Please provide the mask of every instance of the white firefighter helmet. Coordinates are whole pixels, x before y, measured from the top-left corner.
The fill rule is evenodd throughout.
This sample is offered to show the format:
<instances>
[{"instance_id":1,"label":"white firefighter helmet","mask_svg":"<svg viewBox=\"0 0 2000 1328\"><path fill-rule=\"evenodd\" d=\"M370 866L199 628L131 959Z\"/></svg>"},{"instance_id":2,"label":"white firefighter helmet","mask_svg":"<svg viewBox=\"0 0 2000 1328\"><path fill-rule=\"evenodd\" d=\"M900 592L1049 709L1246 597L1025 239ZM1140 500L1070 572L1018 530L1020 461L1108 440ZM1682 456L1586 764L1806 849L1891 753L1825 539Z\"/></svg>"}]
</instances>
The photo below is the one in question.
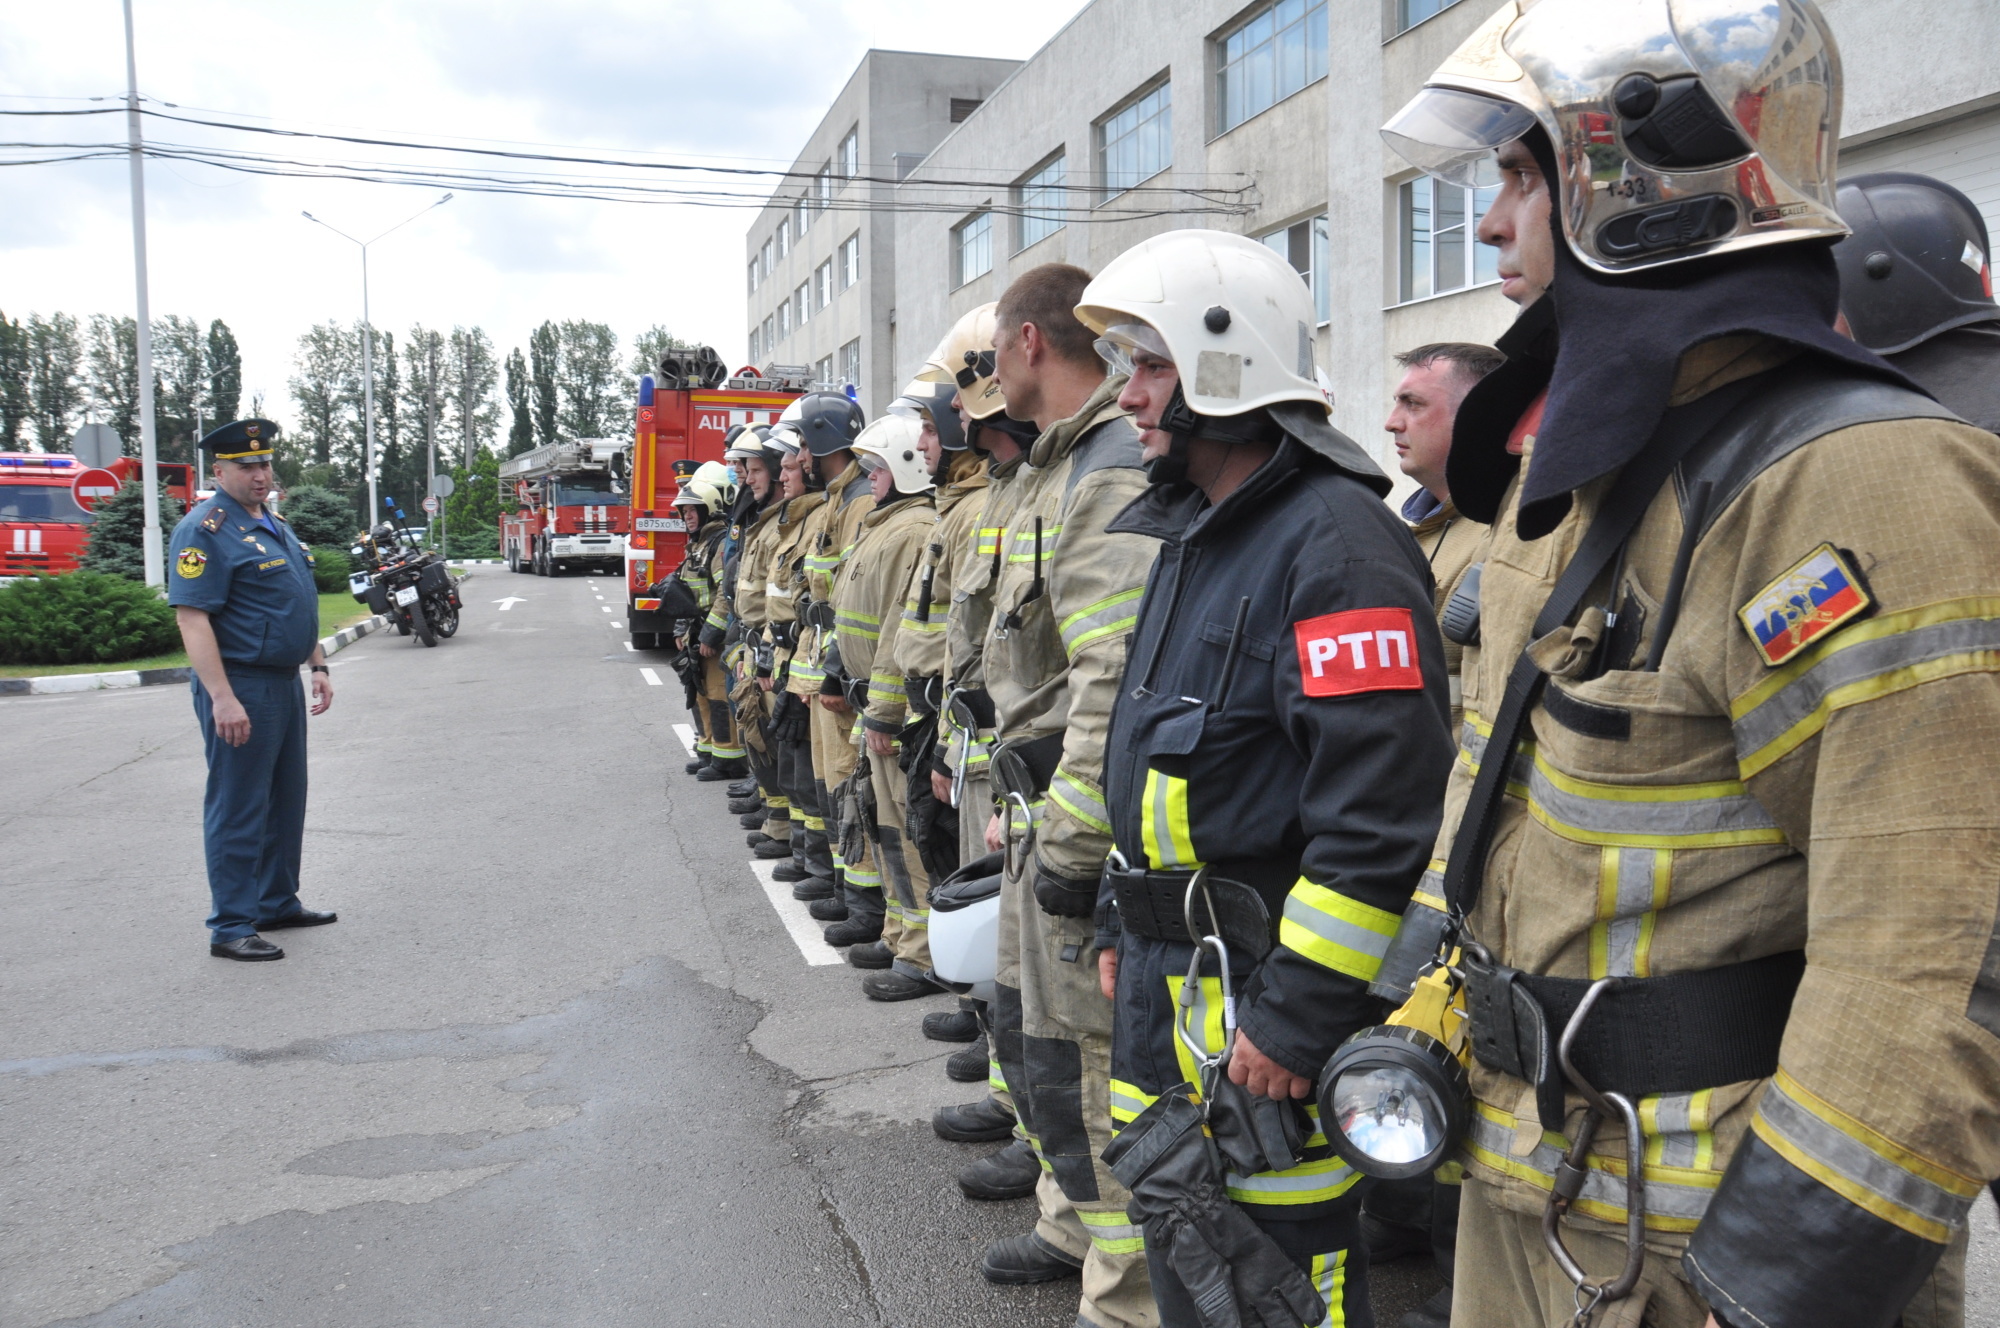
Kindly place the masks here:
<instances>
[{"instance_id":1,"label":"white firefighter helmet","mask_svg":"<svg viewBox=\"0 0 2000 1328\"><path fill-rule=\"evenodd\" d=\"M961 317L923 364L917 375L919 381L956 384L961 405L973 420L984 420L997 414L1005 408L1005 398L995 377L996 302L977 307Z\"/></svg>"},{"instance_id":2,"label":"white firefighter helmet","mask_svg":"<svg viewBox=\"0 0 2000 1328\"><path fill-rule=\"evenodd\" d=\"M1209 230L1175 230L1144 240L1115 259L1088 284L1075 311L1077 318L1099 335L1099 349L1117 368L1129 369L1129 352L1140 349L1171 360L1179 371L1183 396L1194 413L1213 417L1235 416L1285 401L1311 401L1324 409L1327 401L1317 381L1313 337L1316 317L1312 295L1296 269L1266 245L1239 235Z\"/></svg>"},{"instance_id":3,"label":"white firefighter helmet","mask_svg":"<svg viewBox=\"0 0 2000 1328\"><path fill-rule=\"evenodd\" d=\"M680 486L670 506L700 506L712 516L725 511L734 498L737 486L734 477L722 462L708 461L702 463Z\"/></svg>"},{"instance_id":4,"label":"white firefighter helmet","mask_svg":"<svg viewBox=\"0 0 2000 1328\"><path fill-rule=\"evenodd\" d=\"M1463 184L1491 184L1492 152L1540 125L1552 143L1561 180L1551 182L1565 238L1581 262L1609 275L1771 244L1847 234L1835 209L1836 159L1841 107L1840 62L1831 30L1810 0L1509 0L1431 75L1427 85L1381 130L1390 147L1421 170Z\"/></svg>"},{"instance_id":5,"label":"white firefighter helmet","mask_svg":"<svg viewBox=\"0 0 2000 1328\"><path fill-rule=\"evenodd\" d=\"M850 446L864 469L871 473L879 466L887 465L894 480L895 489L899 494L910 495L931 491L935 487L928 464L919 447L920 423L915 419L901 414L885 414L866 426Z\"/></svg>"}]
</instances>

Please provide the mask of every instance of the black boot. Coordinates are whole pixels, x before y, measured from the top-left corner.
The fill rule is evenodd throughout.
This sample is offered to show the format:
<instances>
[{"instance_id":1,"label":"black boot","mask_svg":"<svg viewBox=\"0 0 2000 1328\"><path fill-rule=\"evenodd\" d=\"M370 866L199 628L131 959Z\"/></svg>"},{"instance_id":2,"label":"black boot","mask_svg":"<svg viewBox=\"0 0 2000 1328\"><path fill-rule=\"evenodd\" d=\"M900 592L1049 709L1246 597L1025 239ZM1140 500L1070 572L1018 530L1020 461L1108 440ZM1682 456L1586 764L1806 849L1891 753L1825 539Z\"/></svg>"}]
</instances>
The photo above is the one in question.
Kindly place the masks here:
<instances>
[{"instance_id":1,"label":"black boot","mask_svg":"<svg viewBox=\"0 0 2000 1328\"><path fill-rule=\"evenodd\" d=\"M796 879L792 892L792 898L803 901L818 901L832 898L838 893L835 883L825 878L808 876ZM781 866L774 871L774 878L781 880L787 879L783 874L787 869Z\"/></svg>"},{"instance_id":2,"label":"black boot","mask_svg":"<svg viewBox=\"0 0 2000 1328\"><path fill-rule=\"evenodd\" d=\"M939 1108L933 1115L933 1128L939 1138L956 1142L985 1142L1002 1140L1012 1136L1016 1121L1013 1113L996 1099L990 1096L969 1104Z\"/></svg>"},{"instance_id":3,"label":"black boot","mask_svg":"<svg viewBox=\"0 0 2000 1328\"><path fill-rule=\"evenodd\" d=\"M893 965L893 956L885 942L877 941L852 946L847 952L846 961L850 966L861 969L887 970Z\"/></svg>"},{"instance_id":4,"label":"black boot","mask_svg":"<svg viewBox=\"0 0 2000 1328\"><path fill-rule=\"evenodd\" d=\"M709 766L695 774L699 782L720 782L741 777L747 769L746 763L740 759L713 761Z\"/></svg>"},{"instance_id":5,"label":"black boot","mask_svg":"<svg viewBox=\"0 0 2000 1328\"><path fill-rule=\"evenodd\" d=\"M792 883L805 882L809 877L809 873L797 863L795 853L793 861L779 864L773 871L773 878L779 882ZM824 895L801 896L795 891L794 898L811 898L824 897ZM829 891L832 883L828 882Z\"/></svg>"},{"instance_id":6,"label":"black boot","mask_svg":"<svg viewBox=\"0 0 2000 1328\"><path fill-rule=\"evenodd\" d=\"M745 779L731 784L726 791L730 797L740 799L760 795L759 784L753 779Z\"/></svg>"},{"instance_id":7,"label":"black boot","mask_svg":"<svg viewBox=\"0 0 2000 1328\"><path fill-rule=\"evenodd\" d=\"M945 989L929 981L900 972L891 970L869 974L862 982L863 993L870 999L887 1002L895 1002L945 994ZM850 950L850 960L854 951Z\"/></svg>"},{"instance_id":8,"label":"black boot","mask_svg":"<svg viewBox=\"0 0 2000 1328\"><path fill-rule=\"evenodd\" d=\"M786 842L763 836L760 843L753 845L753 857L760 860L789 860L791 854L790 845Z\"/></svg>"},{"instance_id":9,"label":"black boot","mask_svg":"<svg viewBox=\"0 0 2000 1328\"><path fill-rule=\"evenodd\" d=\"M698 774L710 766L710 758L706 753L698 755L684 766L684 772L690 774Z\"/></svg>"},{"instance_id":10,"label":"black boot","mask_svg":"<svg viewBox=\"0 0 2000 1328\"><path fill-rule=\"evenodd\" d=\"M743 815L763 811L765 804L761 796L754 794L746 797L740 797L732 795L728 805L728 810L733 814Z\"/></svg>"},{"instance_id":11,"label":"black boot","mask_svg":"<svg viewBox=\"0 0 2000 1328\"><path fill-rule=\"evenodd\" d=\"M827 944L838 948L875 941L880 938L883 924L881 917L865 918L851 915L847 920L835 923L824 931L823 938Z\"/></svg>"},{"instance_id":12,"label":"black boot","mask_svg":"<svg viewBox=\"0 0 2000 1328\"><path fill-rule=\"evenodd\" d=\"M970 1199L985 1201L1005 1201L1031 1196L1035 1191L1041 1172L1041 1165L1027 1141L1016 1138L999 1150L962 1169L957 1178L962 1192Z\"/></svg>"},{"instance_id":13,"label":"black boot","mask_svg":"<svg viewBox=\"0 0 2000 1328\"><path fill-rule=\"evenodd\" d=\"M1449 1328L1452 1299L1452 1288L1448 1285L1438 1291L1420 1307L1404 1314L1400 1320L1399 1328Z\"/></svg>"},{"instance_id":14,"label":"black boot","mask_svg":"<svg viewBox=\"0 0 2000 1328\"><path fill-rule=\"evenodd\" d=\"M949 1079L956 1082L973 1083L987 1081L991 1072L991 1061L989 1048L986 1038L982 1035L973 1044L949 1057L946 1063L946 1074Z\"/></svg>"},{"instance_id":15,"label":"black boot","mask_svg":"<svg viewBox=\"0 0 2000 1328\"><path fill-rule=\"evenodd\" d=\"M746 813L739 814L739 826L744 830L760 831L769 818L763 811L753 811Z\"/></svg>"},{"instance_id":16,"label":"black boot","mask_svg":"<svg viewBox=\"0 0 2000 1328\"><path fill-rule=\"evenodd\" d=\"M922 1033L925 1038L937 1041L958 1043L971 1042L981 1037L976 1013L969 1009L960 1009L949 1012L938 1012L926 1015L922 1022Z\"/></svg>"},{"instance_id":17,"label":"black boot","mask_svg":"<svg viewBox=\"0 0 2000 1328\"><path fill-rule=\"evenodd\" d=\"M816 921L837 923L845 921L849 915L846 902L835 893L812 902L808 910L811 917Z\"/></svg>"},{"instance_id":18,"label":"black boot","mask_svg":"<svg viewBox=\"0 0 2000 1328\"><path fill-rule=\"evenodd\" d=\"M1065 1254L1032 1232L1027 1234L1001 1239L989 1247L981 1263L981 1273L990 1282L1002 1285L1024 1285L1080 1276L1082 1259Z\"/></svg>"}]
</instances>

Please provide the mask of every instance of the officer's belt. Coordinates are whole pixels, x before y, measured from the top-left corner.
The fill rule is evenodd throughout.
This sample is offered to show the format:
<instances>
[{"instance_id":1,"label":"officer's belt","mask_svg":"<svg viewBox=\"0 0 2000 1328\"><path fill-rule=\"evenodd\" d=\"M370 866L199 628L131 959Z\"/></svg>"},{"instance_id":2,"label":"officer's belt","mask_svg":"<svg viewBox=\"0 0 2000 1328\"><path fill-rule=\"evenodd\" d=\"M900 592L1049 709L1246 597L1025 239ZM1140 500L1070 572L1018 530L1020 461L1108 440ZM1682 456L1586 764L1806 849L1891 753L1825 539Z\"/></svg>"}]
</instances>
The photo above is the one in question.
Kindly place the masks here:
<instances>
[{"instance_id":1,"label":"officer's belt","mask_svg":"<svg viewBox=\"0 0 2000 1328\"><path fill-rule=\"evenodd\" d=\"M1047 790L1062 756L1064 732L1060 731L1039 738L1008 742L995 750L991 760L992 778L1004 795L1019 795L1031 802L1040 799Z\"/></svg>"},{"instance_id":2,"label":"officer's belt","mask_svg":"<svg viewBox=\"0 0 2000 1328\"><path fill-rule=\"evenodd\" d=\"M1595 1088L1636 1098L1657 1093L1689 1092L1773 1075L1794 996L1805 967L1804 951L1790 951L1707 970L1650 978L1620 978L1597 1000L1572 1043L1571 1059L1579 1074ZM1543 1128L1560 1129L1565 1080L1557 1055L1559 1039L1593 981L1532 975L1468 955L1463 956L1473 1052L1484 1065L1536 1085Z\"/></svg>"},{"instance_id":3,"label":"officer's belt","mask_svg":"<svg viewBox=\"0 0 2000 1328\"><path fill-rule=\"evenodd\" d=\"M240 673L280 677L297 675L300 664L286 666L252 663L223 658L222 663L226 673Z\"/></svg>"},{"instance_id":4,"label":"officer's belt","mask_svg":"<svg viewBox=\"0 0 2000 1328\"><path fill-rule=\"evenodd\" d=\"M1102 873L1113 889L1122 930L1147 939L1190 943L1200 938L1188 928L1189 887L1197 873L1191 871L1121 868L1108 861ZM1212 868L1203 873L1203 889L1197 892L1192 906L1197 927L1212 923L1229 946L1260 962L1274 946L1273 918L1260 891L1251 885L1218 874ZM1287 886L1296 879L1296 865L1283 875Z\"/></svg>"},{"instance_id":5,"label":"officer's belt","mask_svg":"<svg viewBox=\"0 0 2000 1328\"><path fill-rule=\"evenodd\" d=\"M954 690L948 703L953 722L962 730L969 732L992 729L998 721L990 694L983 688L960 688Z\"/></svg>"},{"instance_id":6,"label":"officer's belt","mask_svg":"<svg viewBox=\"0 0 2000 1328\"><path fill-rule=\"evenodd\" d=\"M906 676L905 683L906 705L914 716L925 717L936 714L940 708L939 701L943 691L942 678L938 675Z\"/></svg>"}]
</instances>

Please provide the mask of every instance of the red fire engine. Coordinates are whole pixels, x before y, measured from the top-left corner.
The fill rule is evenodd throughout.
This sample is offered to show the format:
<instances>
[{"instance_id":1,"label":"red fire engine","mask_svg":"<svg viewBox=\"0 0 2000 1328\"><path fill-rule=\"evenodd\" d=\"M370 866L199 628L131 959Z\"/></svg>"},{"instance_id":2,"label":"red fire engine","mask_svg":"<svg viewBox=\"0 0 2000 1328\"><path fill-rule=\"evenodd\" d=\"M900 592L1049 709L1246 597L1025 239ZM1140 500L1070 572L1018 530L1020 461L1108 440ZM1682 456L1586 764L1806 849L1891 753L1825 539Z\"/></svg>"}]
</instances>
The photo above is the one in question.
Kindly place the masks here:
<instances>
[{"instance_id":1,"label":"red fire engine","mask_svg":"<svg viewBox=\"0 0 2000 1328\"><path fill-rule=\"evenodd\" d=\"M499 469L501 549L510 571L552 575L569 568L593 568L610 575L622 560L631 516L619 483L624 467L624 445L610 439L582 439L548 444L503 462Z\"/></svg>"},{"instance_id":2,"label":"red fire engine","mask_svg":"<svg viewBox=\"0 0 2000 1328\"><path fill-rule=\"evenodd\" d=\"M628 626L634 648L647 649L668 645L673 625L658 612L659 600L646 594L647 588L679 567L686 544L685 526L670 506L678 490L674 465L722 459L724 437L733 424L770 424L806 387L806 371L741 369L732 377L712 348L668 351L655 373L640 380L636 432L629 487L632 532L627 545Z\"/></svg>"},{"instance_id":3,"label":"red fire engine","mask_svg":"<svg viewBox=\"0 0 2000 1328\"><path fill-rule=\"evenodd\" d=\"M0 452L0 576L19 576L40 573L58 574L75 570L84 551L94 516L89 509L119 487L139 480L143 466L137 458L119 457L101 469L92 469L76 456L65 454ZM185 507L194 502L193 469L190 465L161 463L157 466L159 481ZM80 476L96 480L80 505L74 488Z\"/></svg>"}]
</instances>

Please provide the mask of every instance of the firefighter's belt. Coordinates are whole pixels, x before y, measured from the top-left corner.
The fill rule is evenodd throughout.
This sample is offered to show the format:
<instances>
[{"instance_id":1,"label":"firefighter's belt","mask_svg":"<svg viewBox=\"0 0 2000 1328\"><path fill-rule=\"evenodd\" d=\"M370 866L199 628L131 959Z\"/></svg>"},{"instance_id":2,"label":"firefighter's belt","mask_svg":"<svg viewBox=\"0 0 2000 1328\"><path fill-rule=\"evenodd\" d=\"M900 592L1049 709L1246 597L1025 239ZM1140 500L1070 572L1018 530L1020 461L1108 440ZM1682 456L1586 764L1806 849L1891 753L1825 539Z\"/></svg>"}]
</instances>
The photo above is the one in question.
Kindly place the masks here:
<instances>
[{"instance_id":1,"label":"firefighter's belt","mask_svg":"<svg viewBox=\"0 0 2000 1328\"><path fill-rule=\"evenodd\" d=\"M795 621L770 623L770 631L775 647L796 651L799 641L799 624Z\"/></svg>"},{"instance_id":2,"label":"firefighter's belt","mask_svg":"<svg viewBox=\"0 0 2000 1328\"><path fill-rule=\"evenodd\" d=\"M824 633L834 630L835 624L835 611L831 602L814 600L807 603L802 611L801 618L806 626Z\"/></svg>"},{"instance_id":3,"label":"firefighter's belt","mask_svg":"<svg viewBox=\"0 0 2000 1328\"><path fill-rule=\"evenodd\" d=\"M991 761L992 776L1005 795L1018 794L1032 802L1040 799L1048 788L1062 756L1064 733L1060 731L1037 739L1012 741L994 751Z\"/></svg>"},{"instance_id":4,"label":"firefighter's belt","mask_svg":"<svg viewBox=\"0 0 2000 1328\"><path fill-rule=\"evenodd\" d=\"M938 675L909 676L905 680L906 702L911 713L917 716L928 716L936 714L940 708L943 689L942 678Z\"/></svg>"},{"instance_id":5,"label":"firefighter's belt","mask_svg":"<svg viewBox=\"0 0 2000 1328\"><path fill-rule=\"evenodd\" d=\"M1771 1076L1777 1069L1780 1046L1805 963L1804 951L1790 951L1708 970L1650 978L1622 978L1598 1000L1578 1033L1570 1054L1581 1076L1594 1087L1633 1098L1659 1093L1688 1092ZM1536 1085L1542 1127L1560 1130L1564 1087L1555 1047L1592 981L1529 975L1468 953L1463 958L1473 1052L1485 1066Z\"/></svg>"},{"instance_id":6,"label":"firefighter's belt","mask_svg":"<svg viewBox=\"0 0 2000 1328\"><path fill-rule=\"evenodd\" d=\"M1188 889L1195 872L1119 868L1107 862L1102 875L1112 886L1122 930L1149 939L1192 943L1200 939L1187 928ZM1203 883L1224 943L1261 963L1274 945L1272 917L1259 893L1249 885L1211 873L1205 874ZM1198 891L1193 910L1197 925L1207 921L1207 911Z\"/></svg>"},{"instance_id":7,"label":"firefighter's belt","mask_svg":"<svg viewBox=\"0 0 2000 1328\"><path fill-rule=\"evenodd\" d=\"M961 688L952 692L948 707L953 722L961 731L976 732L993 729L997 721L996 714L990 695L984 688Z\"/></svg>"}]
</instances>

